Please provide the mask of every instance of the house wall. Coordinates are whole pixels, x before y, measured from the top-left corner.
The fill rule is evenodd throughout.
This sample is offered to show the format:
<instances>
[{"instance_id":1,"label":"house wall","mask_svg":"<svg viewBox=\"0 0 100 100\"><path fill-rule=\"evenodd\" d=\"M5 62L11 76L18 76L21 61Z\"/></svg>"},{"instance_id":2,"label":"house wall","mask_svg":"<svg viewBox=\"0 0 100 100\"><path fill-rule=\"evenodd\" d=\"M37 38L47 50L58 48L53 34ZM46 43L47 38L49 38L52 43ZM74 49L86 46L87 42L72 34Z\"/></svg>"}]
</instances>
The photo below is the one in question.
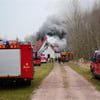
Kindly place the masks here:
<instances>
[{"instance_id":1,"label":"house wall","mask_svg":"<svg viewBox=\"0 0 100 100\"><path fill-rule=\"evenodd\" d=\"M60 53L55 53L55 57L58 57L56 58L60 57Z\"/></svg>"},{"instance_id":2,"label":"house wall","mask_svg":"<svg viewBox=\"0 0 100 100\"><path fill-rule=\"evenodd\" d=\"M49 42L45 41L44 42L38 52L39 53L45 54L45 55L47 58L49 53L50 55L50 57L55 58L56 54L55 56L55 52L48 43Z\"/></svg>"},{"instance_id":3,"label":"house wall","mask_svg":"<svg viewBox=\"0 0 100 100\"><path fill-rule=\"evenodd\" d=\"M53 49L49 46L48 47L48 48L42 53L46 55L47 58L48 56L49 53L50 55L50 57L55 58L55 53Z\"/></svg>"}]
</instances>

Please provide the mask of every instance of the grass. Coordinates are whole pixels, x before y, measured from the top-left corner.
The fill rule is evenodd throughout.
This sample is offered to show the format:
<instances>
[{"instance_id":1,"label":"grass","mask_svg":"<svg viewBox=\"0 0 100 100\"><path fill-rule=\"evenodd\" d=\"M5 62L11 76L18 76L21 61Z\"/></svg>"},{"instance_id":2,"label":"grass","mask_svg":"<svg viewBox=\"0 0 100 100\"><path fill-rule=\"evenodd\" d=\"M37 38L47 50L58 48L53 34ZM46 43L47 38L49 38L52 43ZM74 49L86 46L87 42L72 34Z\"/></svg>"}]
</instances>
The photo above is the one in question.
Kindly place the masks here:
<instances>
[{"instance_id":1,"label":"grass","mask_svg":"<svg viewBox=\"0 0 100 100\"><path fill-rule=\"evenodd\" d=\"M64 88L67 88L68 86L67 80L65 79L67 79L66 70L65 70L63 65L61 64L60 63L60 68L63 75L63 82Z\"/></svg>"},{"instance_id":2,"label":"grass","mask_svg":"<svg viewBox=\"0 0 100 100\"><path fill-rule=\"evenodd\" d=\"M1 88L0 89L0 100L30 100L30 95L31 97L32 92L34 92L34 90L38 88L42 81L49 73L52 69L53 67L53 63L49 63L45 64L41 64L43 65L40 67L35 67L35 73L34 80L32 80L32 82L31 86L21 86L15 87L17 86L13 87L9 87L5 88L7 87Z\"/></svg>"},{"instance_id":3,"label":"grass","mask_svg":"<svg viewBox=\"0 0 100 100\"><path fill-rule=\"evenodd\" d=\"M68 65L78 73L82 75L84 77L95 86L98 91L100 91L100 79L96 79L92 78L92 75L89 69L84 68L79 66L79 65L72 63L68 63Z\"/></svg>"}]
</instances>

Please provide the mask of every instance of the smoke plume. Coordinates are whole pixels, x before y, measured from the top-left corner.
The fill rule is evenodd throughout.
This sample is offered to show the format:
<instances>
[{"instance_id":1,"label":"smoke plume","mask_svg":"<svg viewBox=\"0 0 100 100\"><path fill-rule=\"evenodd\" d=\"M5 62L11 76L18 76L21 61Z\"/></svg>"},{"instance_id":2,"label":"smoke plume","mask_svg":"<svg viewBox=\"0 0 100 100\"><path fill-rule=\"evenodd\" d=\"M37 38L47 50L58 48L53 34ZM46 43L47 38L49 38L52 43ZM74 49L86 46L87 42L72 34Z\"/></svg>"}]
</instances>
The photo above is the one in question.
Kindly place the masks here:
<instances>
[{"instance_id":1,"label":"smoke plume","mask_svg":"<svg viewBox=\"0 0 100 100\"><path fill-rule=\"evenodd\" d=\"M40 29L37 34L37 39L38 41L41 37L42 39L45 33L47 35L47 39L49 43L50 43L54 46L58 46L60 50L61 49L65 49L67 44L65 43L67 43L65 38L66 36L66 26L67 28L66 24L65 24L63 19L57 16L58 17L56 17L52 16L54 17L49 17Z\"/></svg>"}]
</instances>

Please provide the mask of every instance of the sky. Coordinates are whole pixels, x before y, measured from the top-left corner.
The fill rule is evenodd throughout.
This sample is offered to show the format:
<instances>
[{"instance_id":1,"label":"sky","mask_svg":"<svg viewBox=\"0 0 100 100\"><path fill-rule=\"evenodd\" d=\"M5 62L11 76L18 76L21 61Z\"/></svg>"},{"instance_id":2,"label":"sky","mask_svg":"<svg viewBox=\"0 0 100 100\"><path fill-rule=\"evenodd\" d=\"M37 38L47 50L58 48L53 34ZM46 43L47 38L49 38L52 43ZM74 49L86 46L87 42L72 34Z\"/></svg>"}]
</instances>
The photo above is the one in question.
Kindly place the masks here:
<instances>
[{"instance_id":1,"label":"sky","mask_svg":"<svg viewBox=\"0 0 100 100\"><path fill-rule=\"evenodd\" d=\"M21 39L19 40L24 40L24 38L28 36L36 33L46 20L49 16L52 16L58 14L60 15L65 9L69 4L69 2L72 0L0 0L0 38L11 40L13 40L17 38ZM80 0L83 7L90 7L93 3L94 0Z\"/></svg>"}]
</instances>

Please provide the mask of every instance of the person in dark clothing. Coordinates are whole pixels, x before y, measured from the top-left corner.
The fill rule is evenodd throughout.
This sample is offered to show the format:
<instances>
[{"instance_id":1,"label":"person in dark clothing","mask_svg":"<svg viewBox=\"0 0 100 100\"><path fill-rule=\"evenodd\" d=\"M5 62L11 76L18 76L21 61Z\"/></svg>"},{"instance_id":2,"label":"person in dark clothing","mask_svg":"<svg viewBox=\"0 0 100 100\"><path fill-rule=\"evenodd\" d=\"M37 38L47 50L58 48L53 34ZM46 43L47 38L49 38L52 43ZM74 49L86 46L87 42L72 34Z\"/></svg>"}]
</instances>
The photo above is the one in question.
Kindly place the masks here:
<instances>
[{"instance_id":1,"label":"person in dark clothing","mask_svg":"<svg viewBox=\"0 0 100 100\"><path fill-rule=\"evenodd\" d=\"M58 59L59 63L61 63L61 58L59 56Z\"/></svg>"}]
</instances>

